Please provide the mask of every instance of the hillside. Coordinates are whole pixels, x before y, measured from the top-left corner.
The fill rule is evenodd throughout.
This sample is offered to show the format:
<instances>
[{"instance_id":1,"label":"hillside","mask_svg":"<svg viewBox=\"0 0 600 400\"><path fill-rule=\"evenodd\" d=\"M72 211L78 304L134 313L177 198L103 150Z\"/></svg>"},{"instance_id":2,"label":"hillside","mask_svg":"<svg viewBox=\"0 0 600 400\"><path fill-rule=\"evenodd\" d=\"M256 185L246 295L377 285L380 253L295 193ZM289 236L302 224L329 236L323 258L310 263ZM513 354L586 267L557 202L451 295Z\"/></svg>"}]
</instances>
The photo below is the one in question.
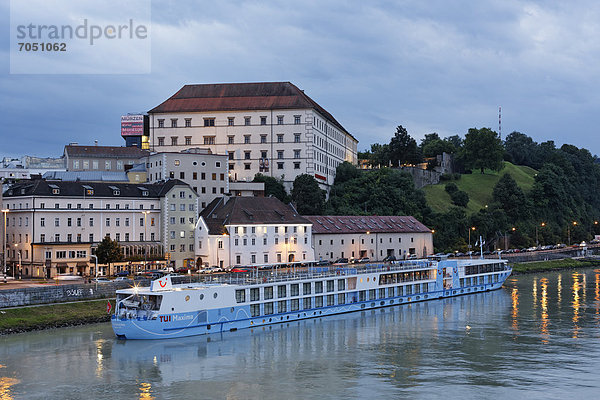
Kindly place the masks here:
<instances>
[{"instance_id":1,"label":"hillside","mask_svg":"<svg viewBox=\"0 0 600 400\"><path fill-rule=\"evenodd\" d=\"M526 192L530 190L534 182L535 170L529 167L523 166L517 166L505 161L503 168L500 172L486 170L484 174L476 173L462 175L460 180L454 181L460 190L467 192L469 196L469 202L467 208L467 214L476 212L491 201L493 188L504 173L509 173L515 180L520 187ZM429 206L436 212L446 212L452 205L450 197L445 191L444 188L447 181L436 185L431 185L423 188Z\"/></svg>"}]
</instances>

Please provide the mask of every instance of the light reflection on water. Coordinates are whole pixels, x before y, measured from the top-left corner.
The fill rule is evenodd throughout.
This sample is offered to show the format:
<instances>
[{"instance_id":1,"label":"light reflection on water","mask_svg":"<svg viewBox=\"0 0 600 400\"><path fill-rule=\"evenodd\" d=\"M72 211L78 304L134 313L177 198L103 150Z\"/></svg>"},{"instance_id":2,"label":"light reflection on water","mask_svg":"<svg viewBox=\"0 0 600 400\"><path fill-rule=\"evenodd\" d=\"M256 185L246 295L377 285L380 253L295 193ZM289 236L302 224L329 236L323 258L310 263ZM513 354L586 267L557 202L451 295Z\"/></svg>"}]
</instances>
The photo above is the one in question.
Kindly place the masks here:
<instances>
[{"instance_id":1,"label":"light reflection on water","mask_svg":"<svg viewBox=\"0 0 600 400\"><path fill-rule=\"evenodd\" d=\"M550 273L509 278L502 290L443 300L362 312L222 334L161 341L117 341L108 324L8 336L0 339L0 380L0 399L127 398L150 399L204 398L364 398L385 397L432 398L486 398L491 397L570 398L576 395L595 395L600 389L596 372L600 367L598 314L600 305L600 270L583 270L565 274ZM561 302L562 286L569 292L570 301Z\"/></svg>"}]
</instances>

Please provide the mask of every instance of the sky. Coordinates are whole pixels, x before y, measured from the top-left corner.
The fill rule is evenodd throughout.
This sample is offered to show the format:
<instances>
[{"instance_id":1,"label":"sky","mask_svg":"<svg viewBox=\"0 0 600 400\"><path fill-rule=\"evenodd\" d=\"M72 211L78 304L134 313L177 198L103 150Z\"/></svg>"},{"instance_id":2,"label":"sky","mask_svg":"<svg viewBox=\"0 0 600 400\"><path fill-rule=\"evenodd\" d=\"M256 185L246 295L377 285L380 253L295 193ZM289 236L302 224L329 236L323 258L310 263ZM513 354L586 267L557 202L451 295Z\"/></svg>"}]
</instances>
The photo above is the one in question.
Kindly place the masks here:
<instances>
[{"instance_id":1,"label":"sky","mask_svg":"<svg viewBox=\"0 0 600 400\"><path fill-rule=\"evenodd\" d=\"M475 1L432 0L360 1L344 0L262 1L151 1L151 51L150 72L137 74L10 74L10 1L0 1L0 149L0 156L61 156L64 145L74 141L82 144L125 145L120 135L120 115L132 112L145 112L168 98L185 84L236 82L291 81L326 109L359 141L359 150L368 149L372 143L387 143L399 124L419 141L426 133L437 132L440 136L463 135L472 127L498 129L498 107L502 106L502 134L521 131L539 142L554 140L559 146L566 142L600 155L600 136L596 131L600 114L600 1L543 1L485 0ZM68 7L56 11L69 13Z\"/></svg>"}]
</instances>

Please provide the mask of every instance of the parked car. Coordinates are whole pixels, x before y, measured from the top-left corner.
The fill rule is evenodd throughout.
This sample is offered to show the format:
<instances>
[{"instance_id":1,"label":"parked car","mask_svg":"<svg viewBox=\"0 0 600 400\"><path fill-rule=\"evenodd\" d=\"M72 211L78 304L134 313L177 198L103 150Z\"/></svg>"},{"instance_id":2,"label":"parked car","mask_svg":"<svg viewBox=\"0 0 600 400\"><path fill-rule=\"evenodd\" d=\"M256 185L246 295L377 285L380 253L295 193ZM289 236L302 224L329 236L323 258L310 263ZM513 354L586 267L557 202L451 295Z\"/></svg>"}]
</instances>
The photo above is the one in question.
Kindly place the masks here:
<instances>
[{"instance_id":1,"label":"parked car","mask_svg":"<svg viewBox=\"0 0 600 400\"><path fill-rule=\"evenodd\" d=\"M416 260L418 258L416 254L411 254L409 255L408 255L407 259L410 260Z\"/></svg>"},{"instance_id":2,"label":"parked car","mask_svg":"<svg viewBox=\"0 0 600 400\"><path fill-rule=\"evenodd\" d=\"M121 271L116 273L113 275L116 277L126 277L130 274L126 271Z\"/></svg>"},{"instance_id":3,"label":"parked car","mask_svg":"<svg viewBox=\"0 0 600 400\"><path fill-rule=\"evenodd\" d=\"M121 276L117 277L114 281L115 282L131 282L131 279L130 279L125 276Z\"/></svg>"},{"instance_id":4,"label":"parked car","mask_svg":"<svg viewBox=\"0 0 600 400\"><path fill-rule=\"evenodd\" d=\"M347 264L348 262L348 258L339 258L332 263L334 264Z\"/></svg>"},{"instance_id":5,"label":"parked car","mask_svg":"<svg viewBox=\"0 0 600 400\"><path fill-rule=\"evenodd\" d=\"M113 282L109 279L105 277L99 277L91 280L92 283L110 283Z\"/></svg>"},{"instance_id":6,"label":"parked car","mask_svg":"<svg viewBox=\"0 0 600 400\"><path fill-rule=\"evenodd\" d=\"M321 260L316 263L317 266L325 266L330 265L330 261L328 260Z\"/></svg>"},{"instance_id":7,"label":"parked car","mask_svg":"<svg viewBox=\"0 0 600 400\"><path fill-rule=\"evenodd\" d=\"M230 272L235 273L246 273L252 271L248 268L242 267L235 267L231 269Z\"/></svg>"},{"instance_id":8,"label":"parked car","mask_svg":"<svg viewBox=\"0 0 600 400\"><path fill-rule=\"evenodd\" d=\"M370 262L370 258L368 257L364 257L359 259L358 258L358 263L366 263Z\"/></svg>"},{"instance_id":9,"label":"parked car","mask_svg":"<svg viewBox=\"0 0 600 400\"><path fill-rule=\"evenodd\" d=\"M386 262L396 261L396 257L394 255L390 255L386 257L381 261Z\"/></svg>"}]
</instances>

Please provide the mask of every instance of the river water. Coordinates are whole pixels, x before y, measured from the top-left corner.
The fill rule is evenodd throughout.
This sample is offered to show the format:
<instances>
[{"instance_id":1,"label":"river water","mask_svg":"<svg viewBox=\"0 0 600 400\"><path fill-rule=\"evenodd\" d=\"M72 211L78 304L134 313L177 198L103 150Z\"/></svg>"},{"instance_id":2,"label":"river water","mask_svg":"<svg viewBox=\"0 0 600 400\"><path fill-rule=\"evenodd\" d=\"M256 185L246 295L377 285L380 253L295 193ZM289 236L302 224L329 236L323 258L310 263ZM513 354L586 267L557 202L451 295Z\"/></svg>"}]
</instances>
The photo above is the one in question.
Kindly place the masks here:
<instances>
[{"instance_id":1,"label":"river water","mask_svg":"<svg viewBox=\"0 0 600 400\"><path fill-rule=\"evenodd\" d=\"M359 312L237 332L162 341L123 341L115 339L109 323L0 337L0 400L19 399L202 399L413 398L431 399L462 398L471 399L510 398L547 399L551 398L600 397L600 268L510 277L502 290L371 311Z\"/></svg>"}]
</instances>

